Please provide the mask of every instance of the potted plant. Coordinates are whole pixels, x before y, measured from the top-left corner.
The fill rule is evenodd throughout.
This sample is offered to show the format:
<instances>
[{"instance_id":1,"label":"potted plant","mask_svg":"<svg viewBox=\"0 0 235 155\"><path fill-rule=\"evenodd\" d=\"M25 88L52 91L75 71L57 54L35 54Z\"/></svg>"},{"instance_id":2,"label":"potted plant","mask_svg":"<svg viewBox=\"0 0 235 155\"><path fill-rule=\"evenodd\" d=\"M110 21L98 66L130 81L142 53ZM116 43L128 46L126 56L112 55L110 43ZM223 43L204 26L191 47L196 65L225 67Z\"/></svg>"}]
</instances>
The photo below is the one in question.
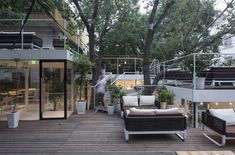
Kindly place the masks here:
<instances>
[{"instance_id":1,"label":"potted plant","mask_svg":"<svg viewBox=\"0 0 235 155\"><path fill-rule=\"evenodd\" d=\"M111 84L110 80L107 85L108 90L110 91L111 97L111 101L114 105L115 106L115 110L116 112L120 112L121 111L120 104L120 100L123 98L121 97L127 94L123 91L122 92L122 88L121 86L117 86L115 83Z\"/></svg>"},{"instance_id":2,"label":"potted plant","mask_svg":"<svg viewBox=\"0 0 235 155\"><path fill-rule=\"evenodd\" d=\"M107 111L108 115L113 115L114 113L114 106L115 108L114 103L111 98L111 94L110 91L106 91L108 92L105 92L104 99L107 106Z\"/></svg>"},{"instance_id":3,"label":"potted plant","mask_svg":"<svg viewBox=\"0 0 235 155\"><path fill-rule=\"evenodd\" d=\"M82 91L84 90L84 86L88 85L87 84L87 80L86 76L88 72L92 69L93 64L89 61L85 55L79 54L78 54L75 60L75 73L76 73L78 78L76 79L75 80L76 84L80 85L79 86L79 98L76 102L76 108L77 114L85 114L86 108L86 104L87 104L86 100L82 100Z\"/></svg>"},{"instance_id":4,"label":"potted plant","mask_svg":"<svg viewBox=\"0 0 235 155\"><path fill-rule=\"evenodd\" d=\"M13 111L7 114L8 126L8 128L14 128L18 127L19 121L20 116L19 111L16 111L17 100L15 99L13 102Z\"/></svg>"},{"instance_id":5,"label":"potted plant","mask_svg":"<svg viewBox=\"0 0 235 155\"><path fill-rule=\"evenodd\" d=\"M170 108L174 103L174 94L166 89L166 87L162 86L160 87L158 87L158 96L159 100L161 103L161 108L163 109Z\"/></svg>"},{"instance_id":6,"label":"potted plant","mask_svg":"<svg viewBox=\"0 0 235 155\"><path fill-rule=\"evenodd\" d=\"M61 81L53 80L52 78L49 88L49 93L50 91L49 96L50 104L52 104L52 109L50 110L56 111L57 107L57 105L62 97L63 97L63 93L59 93L63 90L63 85L64 87L63 83L59 82Z\"/></svg>"},{"instance_id":7,"label":"potted plant","mask_svg":"<svg viewBox=\"0 0 235 155\"><path fill-rule=\"evenodd\" d=\"M13 111L7 114L8 126L8 128L14 128L18 127L20 115L18 111L16 110L17 106L17 96L19 91L20 79L20 75L18 73L18 63L20 60L19 58L15 58L14 61L16 64L17 81L16 92L16 98L12 101L13 103Z\"/></svg>"}]
</instances>

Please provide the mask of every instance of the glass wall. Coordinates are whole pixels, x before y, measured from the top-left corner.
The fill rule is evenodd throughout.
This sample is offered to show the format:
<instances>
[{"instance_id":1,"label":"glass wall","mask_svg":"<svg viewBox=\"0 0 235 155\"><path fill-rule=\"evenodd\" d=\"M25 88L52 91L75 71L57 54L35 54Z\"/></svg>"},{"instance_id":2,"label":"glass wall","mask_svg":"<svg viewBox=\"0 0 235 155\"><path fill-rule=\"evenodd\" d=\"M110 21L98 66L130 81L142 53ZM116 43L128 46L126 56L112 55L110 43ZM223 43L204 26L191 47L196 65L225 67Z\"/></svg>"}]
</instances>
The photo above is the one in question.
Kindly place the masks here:
<instances>
[{"instance_id":1,"label":"glass wall","mask_svg":"<svg viewBox=\"0 0 235 155\"><path fill-rule=\"evenodd\" d=\"M0 119L5 120L6 120L6 114L12 111L13 109L13 102L15 101L17 104L17 111L19 111L21 116L21 120L38 120L39 118L39 66L38 61L34 60L25 61L27 60L12 59L14 60L4 61L0 61L0 107L1 113Z\"/></svg>"}]
</instances>

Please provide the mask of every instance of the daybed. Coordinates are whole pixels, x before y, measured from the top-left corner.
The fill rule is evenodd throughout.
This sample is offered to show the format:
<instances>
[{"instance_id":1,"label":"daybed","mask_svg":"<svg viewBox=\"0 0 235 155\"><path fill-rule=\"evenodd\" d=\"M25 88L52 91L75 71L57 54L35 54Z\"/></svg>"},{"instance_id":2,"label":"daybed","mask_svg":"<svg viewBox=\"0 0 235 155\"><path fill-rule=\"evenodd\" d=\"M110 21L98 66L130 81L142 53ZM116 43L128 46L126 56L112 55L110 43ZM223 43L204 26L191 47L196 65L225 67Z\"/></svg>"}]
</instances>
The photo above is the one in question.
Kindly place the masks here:
<instances>
[{"instance_id":1,"label":"daybed","mask_svg":"<svg viewBox=\"0 0 235 155\"><path fill-rule=\"evenodd\" d=\"M124 119L125 129L124 127L125 140L128 141L129 139L129 135L144 134L176 134L183 142L186 137L186 118L183 114L176 112L177 108L169 109L141 109L131 108L130 110L126 110L124 113Z\"/></svg>"},{"instance_id":2,"label":"daybed","mask_svg":"<svg viewBox=\"0 0 235 155\"><path fill-rule=\"evenodd\" d=\"M207 138L214 143L219 146L224 146L226 142L226 140L233 139L235 139L235 113L234 109L230 108L232 109L210 109L205 112L202 112L202 119L203 127L202 125L203 131L203 135ZM215 140L206 133L205 127L206 127L213 131L219 136L222 138L222 142L220 143Z\"/></svg>"},{"instance_id":3,"label":"daybed","mask_svg":"<svg viewBox=\"0 0 235 155\"><path fill-rule=\"evenodd\" d=\"M125 125L124 132L126 141L130 140L129 139L129 135L140 134L175 134L182 140L184 140L186 136L186 116L178 112L178 108L166 109L158 109L160 108L160 104L155 98L155 96L147 95L144 95L140 96L123 96L123 101L121 105L121 108L124 114L123 115Z\"/></svg>"}]
</instances>

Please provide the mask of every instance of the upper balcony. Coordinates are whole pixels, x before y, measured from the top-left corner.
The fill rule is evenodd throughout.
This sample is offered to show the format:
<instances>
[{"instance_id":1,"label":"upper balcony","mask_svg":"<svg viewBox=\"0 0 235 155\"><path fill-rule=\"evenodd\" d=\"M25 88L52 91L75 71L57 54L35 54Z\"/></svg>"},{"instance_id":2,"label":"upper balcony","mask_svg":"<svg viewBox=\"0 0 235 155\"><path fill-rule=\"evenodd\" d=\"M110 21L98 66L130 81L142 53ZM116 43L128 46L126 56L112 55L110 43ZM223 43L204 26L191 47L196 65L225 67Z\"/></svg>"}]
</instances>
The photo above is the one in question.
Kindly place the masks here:
<instances>
[{"instance_id":1,"label":"upper balcony","mask_svg":"<svg viewBox=\"0 0 235 155\"><path fill-rule=\"evenodd\" d=\"M86 47L82 46L81 39L82 36L76 35L73 36L66 32L66 21L62 19L60 20L57 19L57 23L51 19L28 19L21 34L19 32L21 28L23 23L23 19L0 19L0 50L7 49L19 49L24 50L29 49L52 50L56 50L71 49L78 52L84 52Z\"/></svg>"}]
</instances>

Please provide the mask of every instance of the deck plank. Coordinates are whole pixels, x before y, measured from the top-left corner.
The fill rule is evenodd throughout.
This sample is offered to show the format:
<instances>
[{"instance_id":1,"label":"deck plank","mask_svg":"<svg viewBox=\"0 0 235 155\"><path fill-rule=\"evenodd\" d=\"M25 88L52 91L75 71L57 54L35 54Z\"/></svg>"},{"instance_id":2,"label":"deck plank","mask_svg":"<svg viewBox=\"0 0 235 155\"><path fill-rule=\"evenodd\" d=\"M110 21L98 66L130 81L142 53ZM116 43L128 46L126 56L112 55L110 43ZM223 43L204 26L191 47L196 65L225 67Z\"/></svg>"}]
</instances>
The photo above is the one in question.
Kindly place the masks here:
<instances>
[{"instance_id":1,"label":"deck plank","mask_svg":"<svg viewBox=\"0 0 235 155\"><path fill-rule=\"evenodd\" d=\"M122 119L118 115L112 116L107 116L107 114L101 112L95 113L91 111L84 115L72 115L68 120L53 120L31 121L20 121L19 127L15 129L7 129L7 122L0 122L0 154L8 155L33 154L41 154L45 155L52 154L58 155L67 154L80 154L89 155L101 153L105 155L107 154L114 155L120 154L127 155L140 155L145 154L150 155L157 154L173 155L177 151L219 151L230 150L235 152L235 141L228 141L225 147L221 148L212 143L203 136L200 128L195 129L190 127L188 130L186 142L181 141L174 135L141 135L131 136L129 143L125 142L123 131L124 124Z\"/></svg>"}]
</instances>

